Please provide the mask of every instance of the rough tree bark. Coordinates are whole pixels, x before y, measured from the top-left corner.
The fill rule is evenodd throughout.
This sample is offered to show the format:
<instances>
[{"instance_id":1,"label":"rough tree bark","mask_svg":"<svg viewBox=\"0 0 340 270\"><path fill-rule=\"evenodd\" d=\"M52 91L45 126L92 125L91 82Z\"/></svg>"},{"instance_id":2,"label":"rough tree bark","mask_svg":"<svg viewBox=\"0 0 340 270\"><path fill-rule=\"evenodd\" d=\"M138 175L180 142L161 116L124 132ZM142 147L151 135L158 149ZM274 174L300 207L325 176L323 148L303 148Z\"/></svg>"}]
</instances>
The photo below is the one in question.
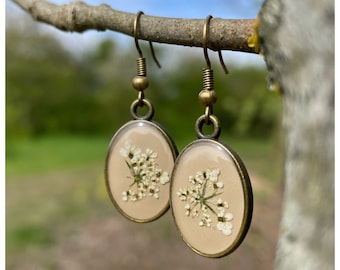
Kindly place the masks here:
<instances>
[{"instance_id":1,"label":"rough tree bark","mask_svg":"<svg viewBox=\"0 0 340 270\"><path fill-rule=\"evenodd\" d=\"M281 90L284 105L283 120L286 135L285 184L282 221L275 265L276 270L307 269L334 269L334 263L334 2L330 0L266 0L260 12L258 32L260 39L260 47L266 61L271 83ZM106 5L91 7L77 2L61 6L35 0L13 0L36 19L53 25L64 31L76 31L80 32L90 29L117 31L132 36L133 22L136 15L115 11ZM202 46L202 29L205 20L188 20L141 16L139 38L149 41L189 46ZM224 20L215 18L211 21L208 47L213 50L233 50L253 53L257 51L257 47L248 47L249 37L254 35L253 20Z\"/></svg>"},{"instance_id":2,"label":"rough tree bark","mask_svg":"<svg viewBox=\"0 0 340 270\"><path fill-rule=\"evenodd\" d=\"M284 104L283 119L286 136L286 149L283 211L279 241L276 258L275 269L279 270L286 269L334 269L334 263L334 2L330 0L321 1L315 0L267 0L264 4L260 14L259 32L263 51L272 82L280 87Z\"/></svg>"},{"instance_id":3,"label":"rough tree bark","mask_svg":"<svg viewBox=\"0 0 340 270\"><path fill-rule=\"evenodd\" d=\"M61 30L66 31L82 32L86 30L96 30L100 31L109 30L116 31L128 35L133 36L133 24L136 14L122 12L112 9L110 6L103 4L99 6L90 6L82 2L73 2L60 6L47 2L39 0L12 0L32 15L35 20L50 24ZM143 15L139 21L139 29L138 38L144 40L155 42L188 46L202 47L202 32L205 19L187 19L158 17ZM206 45L212 50L231 50L251 53L255 53L254 47L248 47L248 38L254 34L254 20L239 20L214 18L210 21L209 30L209 39Z\"/></svg>"}]
</instances>

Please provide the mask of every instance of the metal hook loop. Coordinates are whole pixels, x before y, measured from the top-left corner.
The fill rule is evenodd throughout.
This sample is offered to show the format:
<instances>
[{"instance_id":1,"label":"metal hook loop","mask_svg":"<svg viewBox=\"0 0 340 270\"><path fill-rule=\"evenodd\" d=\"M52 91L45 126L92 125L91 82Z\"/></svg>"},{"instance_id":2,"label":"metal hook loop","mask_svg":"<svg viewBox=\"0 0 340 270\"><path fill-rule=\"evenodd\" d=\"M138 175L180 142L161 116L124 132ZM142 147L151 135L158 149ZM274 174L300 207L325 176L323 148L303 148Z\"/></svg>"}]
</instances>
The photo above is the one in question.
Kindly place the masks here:
<instances>
[{"instance_id":1,"label":"metal hook loop","mask_svg":"<svg viewBox=\"0 0 340 270\"><path fill-rule=\"evenodd\" d=\"M139 19L142 14L145 14L141 11L139 11L136 15L134 22L134 26L133 31L135 43L140 58L143 58L143 54L139 45L137 34L138 30Z\"/></svg>"},{"instance_id":2,"label":"metal hook loop","mask_svg":"<svg viewBox=\"0 0 340 270\"><path fill-rule=\"evenodd\" d=\"M208 15L205 21L205 22L203 30L203 46L204 54L208 69L211 69L211 63L209 58L208 55L207 47L208 35L210 21L213 17L210 15ZM223 69L226 74L228 74L228 70L223 60L223 59L221 51L220 49L218 52L220 62Z\"/></svg>"},{"instance_id":3,"label":"metal hook loop","mask_svg":"<svg viewBox=\"0 0 340 270\"><path fill-rule=\"evenodd\" d=\"M211 69L211 64L210 60L208 56L207 46L207 42L208 30L209 30L208 26L210 22L211 18L214 18L210 15L208 15L205 21L205 23L203 29L203 42L202 42L204 53L205 59L207 64L207 68Z\"/></svg>"},{"instance_id":4,"label":"metal hook loop","mask_svg":"<svg viewBox=\"0 0 340 270\"><path fill-rule=\"evenodd\" d=\"M220 49L218 52L220 63L226 75L227 74L229 73L229 72L223 60L223 57Z\"/></svg>"},{"instance_id":5,"label":"metal hook loop","mask_svg":"<svg viewBox=\"0 0 340 270\"><path fill-rule=\"evenodd\" d=\"M141 49L139 45L138 38L138 32L139 20L141 15L145 13L141 11L139 11L136 15L134 22L133 33L136 47L140 58L143 58L143 54ZM149 43L151 51L152 56L155 62L160 69L161 67L161 66L155 55L155 54L152 43L150 40Z\"/></svg>"}]
</instances>

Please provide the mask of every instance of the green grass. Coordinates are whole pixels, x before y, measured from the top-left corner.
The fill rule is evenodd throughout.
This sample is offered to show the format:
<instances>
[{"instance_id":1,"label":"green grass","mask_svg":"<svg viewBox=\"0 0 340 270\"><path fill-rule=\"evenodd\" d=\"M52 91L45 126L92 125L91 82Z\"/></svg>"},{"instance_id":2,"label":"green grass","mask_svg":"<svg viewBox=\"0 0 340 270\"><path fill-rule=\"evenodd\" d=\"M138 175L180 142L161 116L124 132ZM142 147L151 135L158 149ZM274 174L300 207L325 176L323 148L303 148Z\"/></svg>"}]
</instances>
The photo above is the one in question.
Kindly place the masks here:
<instances>
[{"instance_id":1,"label":"green grass","mask_svg":"<svg viewBox=\"0 0 340 270\"><path fill-rule=\"evenodd\" d=\"M249 171L254 172L264 178L272 182L276 182L280 180L282 176L282 167L284 155L282 143L276 138L271 139L261 138L235 138L227 138L224 140L241 158L244 162L246 166Z\"/></svg>"},{"instance_id":2,"label":"green grass","mask_svg":"<svg viewBox=\"0 0 340 270\"><path fill-rule=\"evenodd\" d=\"M13 140L6 143L6 175L8 176L47 172L51 171L69 169L105 159L106 153L110 138L98 137L84 137L63 136L59 137L44 137L31 139Z\"/></svg>"},{"instance_id":3,"label":"green grass","mask_svg":"<svg viewBox=\"0 0 340 270\"><path fill-rule=\"evenodd\" d=\"M35 224L24 224L19 226L19 227L12 230L7 234L7 243L11 246L25 246L25 247L30 245L47 246L51 245L54 241L53 236L49 229L43 226Z\"/></svg>"}]
</instances>

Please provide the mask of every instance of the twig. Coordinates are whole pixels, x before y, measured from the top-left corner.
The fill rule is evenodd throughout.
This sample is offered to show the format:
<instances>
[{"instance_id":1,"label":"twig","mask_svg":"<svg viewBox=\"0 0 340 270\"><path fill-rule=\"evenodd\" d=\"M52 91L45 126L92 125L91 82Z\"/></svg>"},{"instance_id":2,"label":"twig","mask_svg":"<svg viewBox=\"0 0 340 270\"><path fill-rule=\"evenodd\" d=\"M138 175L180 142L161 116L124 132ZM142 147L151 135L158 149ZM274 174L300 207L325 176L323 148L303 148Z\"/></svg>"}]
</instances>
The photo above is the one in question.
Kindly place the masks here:
<instances>
[{"instance_id":1,"label":"twig","mask_svg":"<svg viewBox=\"0 0 340 270\"><path fill-rule=\"evenodd\" d=\"M101 31L110 30L133 36L133 22L136 15L134 14L118 11L105 4L97 6L90 6L82 2L73 2L63 5L56 5L45 1L37 0L12 0L31 15L35 20L52 25L61 30L66 31L83 32L87 30L96 30ZM205 19L192 19L170 18L150 16L144 15L140 17L138 38L147 41L196 47L202 47L202 32ZM238 20L214 18L210 21L208 48L215 51L222 50L229 50L252 53L255 53L254 48L248 47L248 38L254 34L254 20Z\"/></svg>"}]
</instances>

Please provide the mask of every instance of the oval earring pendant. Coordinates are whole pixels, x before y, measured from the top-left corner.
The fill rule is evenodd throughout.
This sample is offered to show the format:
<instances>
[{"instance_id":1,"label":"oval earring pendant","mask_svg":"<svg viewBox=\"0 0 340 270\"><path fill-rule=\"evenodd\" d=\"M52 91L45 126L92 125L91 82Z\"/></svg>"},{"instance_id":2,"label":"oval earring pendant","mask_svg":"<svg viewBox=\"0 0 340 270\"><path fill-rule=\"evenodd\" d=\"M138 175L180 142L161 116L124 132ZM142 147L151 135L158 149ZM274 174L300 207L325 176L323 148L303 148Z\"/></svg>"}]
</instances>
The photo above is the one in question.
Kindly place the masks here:
<instances>
[{"instance_id":1,"label":"oval earring pendant","mask_svg":"<svg viewBox=\"0 0 340 270\"><path fill-rule=\"evenodd\" d=\"M110 143L105 166L105 174L107 190L112 201L120 213L130 220L137 222L149 222L158 218L168 210L169 204L170 175L177 155L177 149L165 130L156 123L152 121L138 119L130 121L120 128L113 137Z\"/></svg>"},{"instance_id":2,"label":"oval earring pendant","mask_svg":"<svg viewBox=\"0 0 340 270\"><path fill-rule=\"evenodd\" d=\"M251 222L253 206L253 198L250 180L246 169L242 161L232 149L217 140L211 139L200 139L187 146L179 156L175 164L171 180L171 188L170 192L171 206L176 225L183 239L188 246L197 253L203 256L210 257L221 257L229 254L237 248L241 243L246 235Z\"/></svg>"}]
</instances>

